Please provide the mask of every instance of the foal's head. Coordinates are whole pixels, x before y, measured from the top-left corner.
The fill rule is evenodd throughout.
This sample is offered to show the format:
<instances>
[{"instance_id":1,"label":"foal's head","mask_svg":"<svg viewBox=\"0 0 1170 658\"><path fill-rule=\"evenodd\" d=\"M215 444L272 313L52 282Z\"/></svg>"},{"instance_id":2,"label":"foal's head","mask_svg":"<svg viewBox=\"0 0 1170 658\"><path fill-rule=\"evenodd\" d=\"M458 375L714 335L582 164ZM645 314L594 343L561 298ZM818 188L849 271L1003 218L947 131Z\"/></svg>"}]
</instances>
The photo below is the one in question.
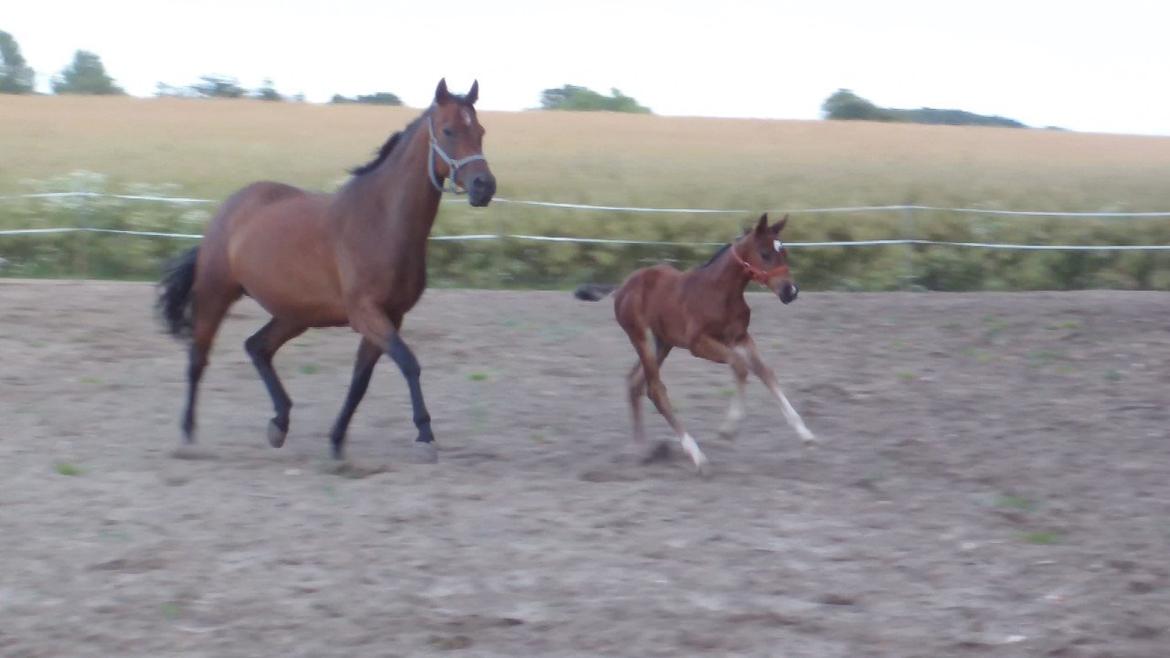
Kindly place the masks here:
<instances>
[{"instance_id":1,"label":"foal's head","mask_svg":"<svg viewBox=\"0 0 1170 658\"><path fill-rule=\"evenodd\" d=\"M467 190L470 204L474 206L487 206L496 191L496 180L482 154L482 143L485 130L479 123L474 105L478 98L478 81L474 82L469 92L464 96L458 96L450 93L444 79L439 82L435 93L433 109L431 114L432 148L437 157L434 163L433 173Z\"/></svg>"},{"instance_id":2,"label":"foal's head","mask_svg":"<svg viewBox=\"0 0 1170 658\"><path fill-rule=\"evenodd\" d=\"M769 225L767 214L763 213L760 217L754 229L748 229L732 248L733 255L739 260L750 277L776 293L785 305L795 300L799 292L799 287L792 279L789 268L787 250L779 236L788 221L788 215L773 225Z\"/></svg>"}]
</instances>

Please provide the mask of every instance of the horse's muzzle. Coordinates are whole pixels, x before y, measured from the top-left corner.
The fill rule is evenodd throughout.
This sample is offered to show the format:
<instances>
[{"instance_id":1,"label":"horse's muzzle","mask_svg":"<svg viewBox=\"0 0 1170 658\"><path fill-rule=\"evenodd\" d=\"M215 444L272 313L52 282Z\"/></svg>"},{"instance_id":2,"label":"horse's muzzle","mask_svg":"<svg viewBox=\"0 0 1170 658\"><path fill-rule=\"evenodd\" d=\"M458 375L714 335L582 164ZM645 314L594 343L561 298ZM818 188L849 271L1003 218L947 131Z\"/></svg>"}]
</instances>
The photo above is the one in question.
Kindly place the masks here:
<instances>
[{"instance_id":1,"label":"horse's muzzle","mask_svg":"<svg viewBox=\"0 0 1170 658\"><path fill-rule=\"evenodd\" d=\"M782 285L778 295L783 304L788 304L796 300L799 293L799 287L796 283L786 281Z\"/></svg>"},{"instance_id":2,"label":"horse's muzzle","mask_svg":"<svg viewBox=\"0 0 1170 658\"><path fill-rule=\"evenodd\" d=\"M468 196L470 205L477 207L483 207L489 204L496 191L496 181L493 175L489 173L483 173L475 176L470 183L468 190Z\"/></svg>"}]
</instances>

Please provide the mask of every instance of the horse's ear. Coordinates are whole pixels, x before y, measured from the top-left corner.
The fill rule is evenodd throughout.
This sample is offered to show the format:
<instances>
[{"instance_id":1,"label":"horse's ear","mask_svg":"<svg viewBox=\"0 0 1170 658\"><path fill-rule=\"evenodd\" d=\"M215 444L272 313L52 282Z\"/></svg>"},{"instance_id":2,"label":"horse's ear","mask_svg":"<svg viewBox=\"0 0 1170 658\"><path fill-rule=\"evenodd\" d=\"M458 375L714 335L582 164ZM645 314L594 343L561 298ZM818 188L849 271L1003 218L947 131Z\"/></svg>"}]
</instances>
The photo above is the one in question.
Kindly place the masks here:
<instances>
[{"instance_id":1,"label":"horse's ear","mask_svg":"<svg viewBox=\"0 0 1170 658\"><path fill-rule=\"evenodd\" d=\"M768 221L767 214L765 211L760 217L757 224L756 228L756 232L762 234L768 229Z\"/></svg>"},{"instance_id":2,"label":"horse's ear","mask_svg":"<svg viewBox=\"0 0 1170 658\"><path fill-rule=\"evenodd\" d=\"M447 102L451 99L451 95L448 90L445 78L442 78L439 82L435 92L435 96L434 99L435 103L441 104Z\"/></svg>"},{"instance_id":3,"label":"horse's ear","mask_svg":"<svg viewBox=\"0 0 1170 658\"><path fill-rule=\"evenodd\" d=\"M474 105L478 98L478 80L474 80L470 90L465 97L466 102L470 105Z\"/></svg>"},{"instance_id":4,"label":"horse's ear","mask_svg":"<svg viewBox=\"0 0 1170 658\"><path fill-rule=\"evenodd\" d=\"M788 220L788 214L786 213L783 218L774 225L769 228L770 232L775 235L779 234L785 226Z\"/></svg>"}]
</instances>

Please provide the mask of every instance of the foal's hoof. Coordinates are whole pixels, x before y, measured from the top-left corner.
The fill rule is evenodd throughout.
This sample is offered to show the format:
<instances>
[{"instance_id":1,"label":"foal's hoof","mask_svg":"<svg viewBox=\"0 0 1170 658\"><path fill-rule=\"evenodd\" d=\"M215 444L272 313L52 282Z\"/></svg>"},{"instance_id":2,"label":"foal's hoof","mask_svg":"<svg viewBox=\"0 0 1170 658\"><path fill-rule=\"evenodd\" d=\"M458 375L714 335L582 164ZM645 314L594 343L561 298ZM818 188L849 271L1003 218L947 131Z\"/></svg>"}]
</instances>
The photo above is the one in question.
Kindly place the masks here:
<instances>
[{"instance_id":1,"label":"foal's hoof","mask_svg":"<svg viewBox=\"0 0 1170 658\"><path fill-rule=\"evenodd\" d=\"M407 463L420 464L433 464L438 462L438 449L435 442L423 442L415 441L407 458Z\"/></svg>"},{"instance_id":2,"label":"foal's hoof","mask_svg":"<svg viewBox=\"0 0 1170 658\"><path fill-rule=\"evenodd\" d=\"M721 427L716 434L718 438L725 441L734 441L737 437L739 433L738 428Z\"/></svg>"},{"instance_id":3,"label":"foal's hoof","mask_svg":"<svg viewBox=\"0 0 1170 658\"><path fill-rule=\"evenodd\" d=\"M268 441L273 448L280 448L284 445L287 435L287 426L283 429L278 425L276 419L272 419L269 424L267 434Z\"/></svg>"},{"instance_id":4,"label":"foal's hoof","mask_svg":"<svg viewBox=\"0 0 1170 658\"><path fill-rule=\"evenodd\" d=\"M642 456L641 463L644 465L652 464L658 462L667 462L673 458L671 444L665 441L659 441L648 451Z\"/></svg>"}]
</instances>

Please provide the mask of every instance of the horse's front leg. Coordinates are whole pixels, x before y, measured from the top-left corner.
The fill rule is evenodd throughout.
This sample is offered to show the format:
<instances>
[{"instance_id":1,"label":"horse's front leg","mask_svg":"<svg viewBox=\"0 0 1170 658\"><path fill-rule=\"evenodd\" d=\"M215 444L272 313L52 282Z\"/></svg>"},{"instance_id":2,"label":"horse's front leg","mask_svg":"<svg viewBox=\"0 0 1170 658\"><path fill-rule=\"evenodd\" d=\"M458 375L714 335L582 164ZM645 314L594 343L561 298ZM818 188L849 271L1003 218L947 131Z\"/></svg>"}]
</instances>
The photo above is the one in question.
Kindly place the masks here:
<instances>
[{"instance_id":1,"label":"horse's front leg","mask_svg":"<svg viewBox=\"0 0 1170 658\"><path fill-rule=\"evenodd\" d=\"M748 335L739 345L747 354L749 366L754 374L758 376L769 389L777 400L788 423L799 435L806 445L814 444L817 440L814 435L806 426L800 416L792 406L782 391L772 370L764 363L752 338Z\"/></svg>"},{"instance_id":2,"label":"horse's front leg","mask_svg":"<svg viewBox=\"0 0 1170 658\"><path fill-rule=\"evenodd\" d=\"M351 325L368 340L376 345L383 346L385 351L398 366L407 382L410 394L413 413L413 420L418 432L415 444L415 460L421 463L434 463L437 459L437 450L431 425L431 417L426 407L420 381L421 369L416 357L402 338L399 332L400 318L393 322L383 309L368 305L360 307L350 317Z\"/></svg>"},{"instance_id":3,"label":"horse's front leg","mask_svg":"<svg viewBox=\"0 0 1170 658\"><path fill-rule=\"evenodd\" d=\"M719 437L728 440L734 439L738 434L741 421L746 416L744 397L749 367L744 355L737 350L709 337L702 337L692 346L691 351L696 356L719 363L729 364L735 378L736 390L730 402L727 417L718 430Z\"/></svg>"}]
</instances>

